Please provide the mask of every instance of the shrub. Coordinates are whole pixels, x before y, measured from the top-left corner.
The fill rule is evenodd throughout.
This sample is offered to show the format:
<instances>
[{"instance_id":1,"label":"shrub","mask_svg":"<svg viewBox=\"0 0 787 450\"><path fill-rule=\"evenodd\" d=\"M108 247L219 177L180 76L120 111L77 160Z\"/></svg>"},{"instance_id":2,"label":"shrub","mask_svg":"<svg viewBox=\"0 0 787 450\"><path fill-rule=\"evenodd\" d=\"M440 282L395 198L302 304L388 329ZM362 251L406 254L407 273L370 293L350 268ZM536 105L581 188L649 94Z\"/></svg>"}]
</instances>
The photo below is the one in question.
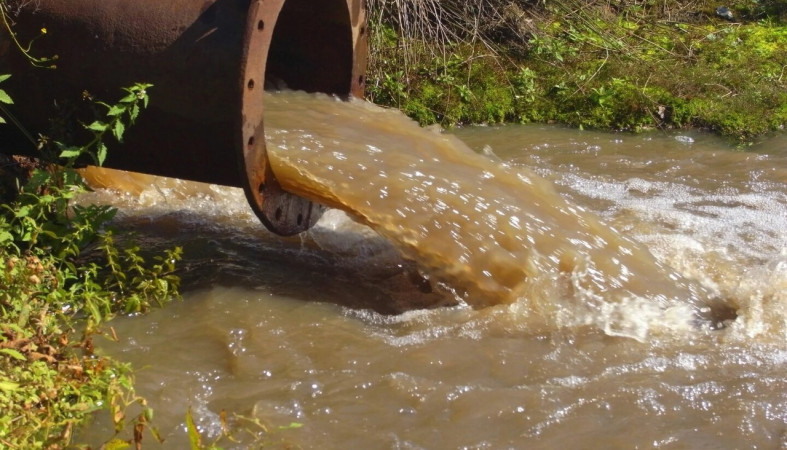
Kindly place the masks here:
<instances>
[{"instance_id":1,"label":"shrub","mask_svg":"<svg viewBox=\"0 0 787 450\"><path fill-rule=\"evenodd\" d=\"M88 420L95 410L108 409L118 431L131 421L138 432L144 429L151 412L145 406L145 400L134 395L131 369L125 364L93 354L92 338L96 335L108 335L100 325L118 313L143 312L176 296L180 281L174 272L182 250L175 248L146 261L136 246L118 247L109 225L116 212L113 207L99 205L73 206L71 201L86 188L74 168L77 158L87 157L100 165L106 156L105 134L111 134L118 142L148 101L147 85L138 84L126 89L126 95L114 105L102 104L107 108L106 119L85 126L94 136L87 145L77 146L54 143L59 152L59 164L41 160L25 182L17 178L20 185L14 199L0 206L0 411L0 444L12 448L62 447L70 442L74 428ZM142 404L143 410L137 417L126 417L126 408L133 403ZM1 92L0 99L11 101L7 93Z\"/></svg>"}]
</instances>

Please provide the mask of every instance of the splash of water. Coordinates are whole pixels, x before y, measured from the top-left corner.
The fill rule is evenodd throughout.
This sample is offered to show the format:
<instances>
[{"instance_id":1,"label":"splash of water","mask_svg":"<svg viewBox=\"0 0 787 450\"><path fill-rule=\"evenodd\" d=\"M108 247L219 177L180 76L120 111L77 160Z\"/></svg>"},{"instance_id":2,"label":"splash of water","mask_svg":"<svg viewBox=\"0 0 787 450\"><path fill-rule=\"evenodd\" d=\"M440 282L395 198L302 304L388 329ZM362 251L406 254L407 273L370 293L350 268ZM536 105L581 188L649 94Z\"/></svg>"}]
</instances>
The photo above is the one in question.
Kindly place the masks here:
<instances>
[{"instance_id":1,"label":"splash of water","mask_svg":"<svg viewBox=\"0 0 787 450\"><path fill-rule=\"evenodd\" d=\"M652 317L674 316L678 323L688 324L703 306L701 289L659 263L644 247L607 226L598 217L563 199L548 182L523 167L514 168L473 151L454 137L423 128L397 112L357 100L335 107L336 99L302 93L270 94L266 99L266 130L269 156L275 173L286 190L345 211L396 244L405 256L416 261L433 280L447 282L465 302L477 307L509 303L565 324L601 323L608 334L642 338ZM293 125L291 117L301 118Z\"/></svg>"}]
</instances>

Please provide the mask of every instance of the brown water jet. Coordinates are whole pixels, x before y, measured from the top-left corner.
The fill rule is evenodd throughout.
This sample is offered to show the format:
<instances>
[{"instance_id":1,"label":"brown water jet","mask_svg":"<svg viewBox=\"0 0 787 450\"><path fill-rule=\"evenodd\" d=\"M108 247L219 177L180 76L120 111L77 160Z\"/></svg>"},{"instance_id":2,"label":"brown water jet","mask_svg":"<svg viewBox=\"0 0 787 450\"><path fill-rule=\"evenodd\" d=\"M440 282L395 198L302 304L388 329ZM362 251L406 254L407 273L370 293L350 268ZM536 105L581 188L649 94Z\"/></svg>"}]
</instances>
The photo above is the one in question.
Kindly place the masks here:
<instances>
[{"instance_id":1,"label":"brown water jet","mask_svg":"<svg viewBox=\"0 0 787 450\"><path fill-rule=\"evenodd\" d=\"M266 117L271 164L286 190L324 204L342 209L396 244L406 257L416 261L434 281L446 281L463 301L477 307L506 303L523 303L544 315L558 317L562 308L578 308L586 311L586 318L605 316L611 333L630 334L628 330L616 328L620 316L639 309L665 311L683 317L688 325L699 317L716 314L705 303L714 303L701 287L656 261L647 249L603 223L598 217L562 198L549 183L523 167L514 168L473 152L457 138L421 128L403 115L356 100L335 109L330 98L297 93L268 95ZM282 122L282 118L299 116L298 124Z\"/></svg>"}]
</instances>

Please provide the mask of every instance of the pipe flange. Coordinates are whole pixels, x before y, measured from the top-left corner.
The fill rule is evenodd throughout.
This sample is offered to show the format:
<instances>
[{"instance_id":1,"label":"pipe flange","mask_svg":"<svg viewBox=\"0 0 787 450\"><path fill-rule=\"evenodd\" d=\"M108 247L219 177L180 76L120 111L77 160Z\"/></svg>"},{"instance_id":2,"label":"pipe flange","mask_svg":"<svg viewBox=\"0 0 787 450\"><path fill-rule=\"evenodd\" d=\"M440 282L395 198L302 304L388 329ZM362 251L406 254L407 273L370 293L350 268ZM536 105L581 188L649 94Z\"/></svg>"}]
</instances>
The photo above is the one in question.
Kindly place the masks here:
<instances>
[{"instance_id":1,"label":"pipe flange","mask_svg":"<svg viewBox=\"0 0 787 450\"><path fill-rule=\"evenodd\" d=\"M285 1L279 0L267 0L263 2L258 0L252 2L249 10L242 62L243 83L242 88L241 128L243 153L241 159L243 163L242 173L246 175L244 189L250 205L260 220L271 232L284 236L294 235L305 231L315 224L322 214L324 209L321 205L289 193L282 189L272 170L267 154L264 132L263 102L265 74L268 54L276 21Z\"/></svg>"}]
</instances>

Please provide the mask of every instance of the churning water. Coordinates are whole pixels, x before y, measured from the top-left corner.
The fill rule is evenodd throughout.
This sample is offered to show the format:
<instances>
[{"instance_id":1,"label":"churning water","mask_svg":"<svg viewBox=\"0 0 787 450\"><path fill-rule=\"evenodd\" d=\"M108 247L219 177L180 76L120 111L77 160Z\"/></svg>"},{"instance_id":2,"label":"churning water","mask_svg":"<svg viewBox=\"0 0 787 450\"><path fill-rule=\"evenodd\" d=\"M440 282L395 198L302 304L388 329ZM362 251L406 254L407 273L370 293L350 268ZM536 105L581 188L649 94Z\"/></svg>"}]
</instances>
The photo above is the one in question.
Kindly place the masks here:
<instances>
[{"instance_id":1,"label":"churning water","mask_svg":"<svg viewBox=\"0 0 787 450\"><path fill-rule=\"evenodd\" d=\"M165 448L186 447L185 414L190 407L205 437L220 437L222 409L240 442L220 441L221 446L246 448L265 434L234 415L261 420L268 428L268 445L319 448L787 448L787 139L781 134L743 152L735 150L713 136L664 134L620 135L535 126L472 127L447 134L421 129L399 114L358 101L347 104L323 96L289 93L266 97L266 130L273 167L285 188L335 207L306 235L286 240L269 235L248 210L243 194L237 189L105 171L89 174L96 185L107 185L84 200L110 201L122 208L119 224L136 230L151 246L184 246L184 300L142 317L123 318L113 322L121 342L105 342L102 350L135 365L139 391L153 405ZM100 419L90 433L106 432Z\"/></svg>"}]
</instances>

